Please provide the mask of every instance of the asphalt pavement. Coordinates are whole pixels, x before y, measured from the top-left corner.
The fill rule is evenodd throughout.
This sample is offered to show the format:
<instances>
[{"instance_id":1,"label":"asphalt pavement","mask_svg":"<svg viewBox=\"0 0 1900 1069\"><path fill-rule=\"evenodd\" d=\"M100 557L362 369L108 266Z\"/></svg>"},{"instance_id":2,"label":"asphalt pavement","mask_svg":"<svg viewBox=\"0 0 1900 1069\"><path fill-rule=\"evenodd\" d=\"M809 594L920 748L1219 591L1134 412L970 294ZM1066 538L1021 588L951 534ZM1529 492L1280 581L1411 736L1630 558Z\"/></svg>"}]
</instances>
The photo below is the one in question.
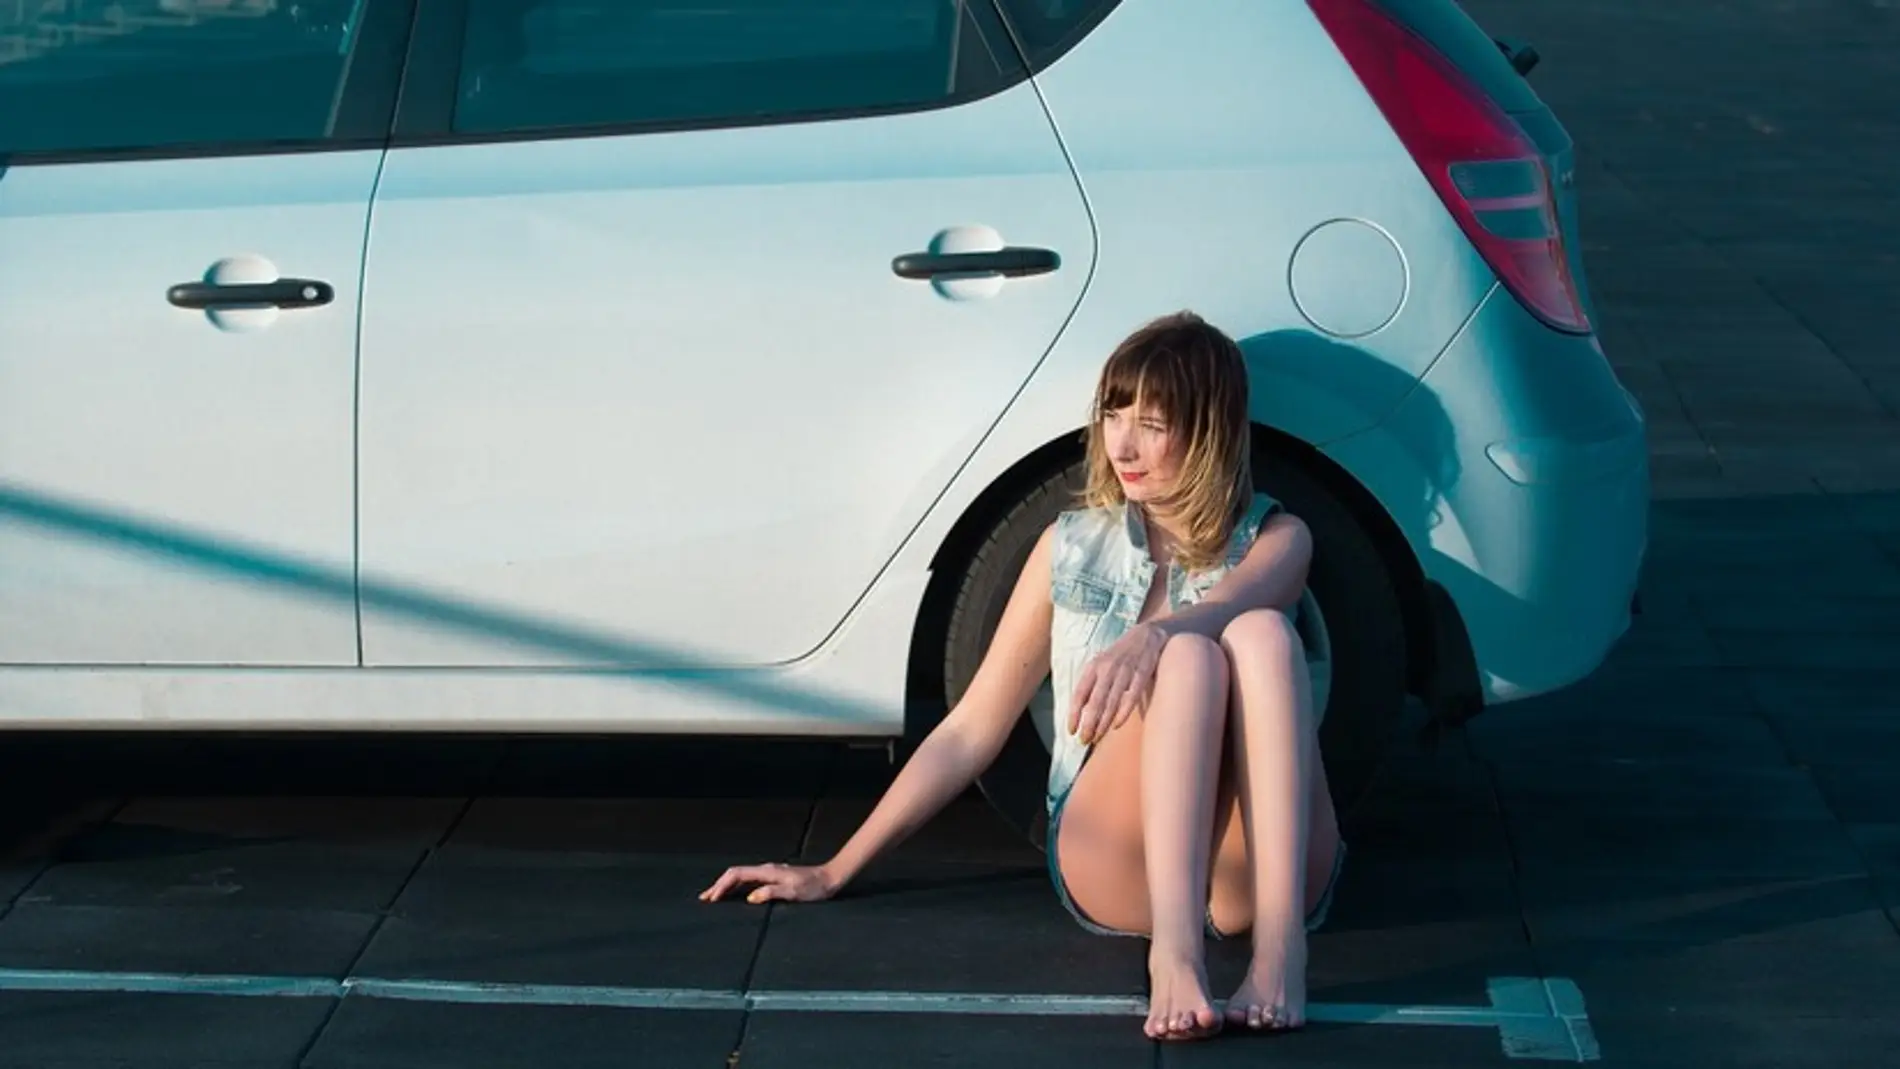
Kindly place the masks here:
<instances>
[{"instance_id":1,"label":"asphalt pavement","mask_svg":"<svg viewBox=\"0 0 1900 1069\"><path fill-rule=\"evenodd\" d=\"M1887 1065L1900 1040L1900 674L1882 660L1900 646L1900 353L1889 325L1900 284L1900 5L1888 0L1467 0L1486 28L1530 39L1545 58L1532 79L1579 140L1586 251L1609 353L1651 417L1657 500L1644 616L1608 664L1585 685L1485 715L1433 752L1408 750L1346 827L1354 853L1328 928L1312 941L1313 1025L1298 1035L1159 1047L1140 1037L1141 945L1087 936L1057 906L1040 859L976 801L962 802L836 901L815 907L702 905L693 896L729 862L826 855L860 819L891 773L882 752L806 743L562 740L0 740L0 1066L705 1067L1300 1065L1468 1067L1596 1060L1615 1067ZM1244 946L1214 948L1217 995L1238 980Z\"/></svg>"}]
</instances>

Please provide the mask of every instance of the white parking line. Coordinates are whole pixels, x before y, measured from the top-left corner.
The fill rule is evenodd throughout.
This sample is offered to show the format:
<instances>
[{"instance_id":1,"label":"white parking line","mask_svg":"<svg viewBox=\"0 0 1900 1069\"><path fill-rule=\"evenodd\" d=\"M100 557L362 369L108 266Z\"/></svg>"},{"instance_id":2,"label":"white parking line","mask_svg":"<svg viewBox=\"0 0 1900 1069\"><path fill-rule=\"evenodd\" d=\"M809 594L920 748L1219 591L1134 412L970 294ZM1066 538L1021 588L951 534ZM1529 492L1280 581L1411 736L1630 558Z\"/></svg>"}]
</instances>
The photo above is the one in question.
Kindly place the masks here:
<instances>
[{"instance_id":1,"label":"white parking line","mask_svg":"<svg viewBox=\"0 0 1900 1069\"><path fill-rule=\"evenodd\" d=\"M1037 994L945 993L894 991L738 991L703 989L500 983L426 979L347 978L0 969L0 992L78 992L168 994L239 997L350 997L449 1003L606 1007L635 1009L1062 1016L1138 1016L1146 1013L1147 1000L1137 997ZM1387 1005L1319 1002L1308 1005L1310 1021L1353 1024L1496 1028L1507 1058L1571 1062L1596 1061L1600 1056L1579 991L1573 983L1562 979L1494 978L1488 984L1491 1006Z\"/></svg>"},{"instance_id":2,"label":"white parking line","mask_svg":"<svg viewBox=\"0 0 1900 1069\"><path fill-rule=\"evenodd\" d=\"M1491 1001L1499 1016L1498 1024L1506 1055L1521 1060L1597 1061L1601 1057L1579 988L1570 980L1553 978L1494 978L1487 983Z\"/></svg>"}]
</instances>

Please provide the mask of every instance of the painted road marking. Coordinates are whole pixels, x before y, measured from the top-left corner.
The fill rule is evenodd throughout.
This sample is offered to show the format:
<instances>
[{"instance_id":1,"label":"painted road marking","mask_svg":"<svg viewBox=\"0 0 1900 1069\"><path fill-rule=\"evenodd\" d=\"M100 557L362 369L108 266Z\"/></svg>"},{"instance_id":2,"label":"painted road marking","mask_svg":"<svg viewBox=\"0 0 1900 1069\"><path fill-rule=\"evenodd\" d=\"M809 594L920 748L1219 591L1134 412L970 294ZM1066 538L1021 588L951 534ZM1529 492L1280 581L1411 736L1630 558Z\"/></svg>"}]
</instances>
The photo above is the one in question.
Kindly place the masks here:
<instances>
[{"instance_id":1,"label":"painted road marking","mask_svg":"<svg viewBox=\"0 0 1900 1069\"><path fill-rule=\"evenodd\" d=\"M1595 1061L1601 1058L1585 1009L1580 989L1570 980L1547 978L1494 978L1487 983L1492 1004L1499 1014L1498 1024L1505 1052L1511 1058L1531 1060Z\"/></svg>"},{"instance_id":2,"label":"painted road marking","mask_svg":"<svg viewBox=\"0 0 1900 1069\"><path fill-rule=\"evenodd\" d=\"M0 992L91 992L245 997L368 998L445 1003L577 1006L635 1009L1062 1016L1137 1016L1147 1013L1146 999L1135 997L1039 994L943 993L892 991L755 991L502 983L425 979L346 978L10 969L0 969ZM1319 1023L1496 1028L1505 1054L1512 1059L1575 1062L1601 1059L1579 989L1569 980L1546 978L1494 978L1489 981L1490 1006L1388 1005L1320 1002L1309 1005L1308 1018Z\"/></svg>"}]
</instances>

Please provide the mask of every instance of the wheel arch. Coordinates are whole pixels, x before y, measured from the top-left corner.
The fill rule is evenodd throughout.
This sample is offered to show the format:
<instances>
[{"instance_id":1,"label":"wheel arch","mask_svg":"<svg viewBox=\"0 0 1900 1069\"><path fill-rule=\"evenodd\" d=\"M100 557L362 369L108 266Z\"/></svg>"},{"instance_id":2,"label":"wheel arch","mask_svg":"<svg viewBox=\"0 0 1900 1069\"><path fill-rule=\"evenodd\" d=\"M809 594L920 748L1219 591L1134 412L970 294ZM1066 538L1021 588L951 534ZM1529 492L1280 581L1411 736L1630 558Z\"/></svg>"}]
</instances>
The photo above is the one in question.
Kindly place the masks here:
<instances>
[{"instance_id":1,"label":"wheel arch","mask_svg":"<svg viewBox=\"0 0 1900 1069\"><path fill-rule=\"evenodd\" d=\"M1406 644L1406 682L1409 693L1422 696L1429 688L1436 626L1429 586L1418 557L1391 514L1360 481L1336 461L1306 441L1259 422L1253 424L1254 449L1288 457L1321 482L1350 511L1374 545L1386 567L1400 605Z\"/></svg>"},{"instance_id":2,"label":"wheel arch","mask_svg":"<svg viewBox=\"0 0 1900 1069\"><path fill-rule=\"evenodd\" d=\"M948 634L951 614L964 573L993 528L1023 495L1084 455L1085 447L1080 428L1044 443L1008 467L975 497L952 525L929 560L930 577L912 630L907 677L905 730L907 739L919 738L945 714L944 687L945 680L944 647Z\"/></svg>"}]
</instances>

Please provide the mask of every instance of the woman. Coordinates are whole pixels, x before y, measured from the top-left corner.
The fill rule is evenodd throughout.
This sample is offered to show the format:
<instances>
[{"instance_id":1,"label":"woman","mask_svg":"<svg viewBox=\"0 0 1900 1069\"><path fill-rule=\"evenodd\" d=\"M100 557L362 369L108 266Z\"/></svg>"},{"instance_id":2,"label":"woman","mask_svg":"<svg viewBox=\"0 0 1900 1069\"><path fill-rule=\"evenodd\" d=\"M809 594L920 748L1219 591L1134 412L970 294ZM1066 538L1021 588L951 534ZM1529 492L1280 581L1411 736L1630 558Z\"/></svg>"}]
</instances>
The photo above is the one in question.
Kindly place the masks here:
<instances>
[{"instance_id":1,"label":"woman","mask_svg":"<svg viewBox=\"0 0 1900 1069\"><path fill-rule=\"evenodd\" d=\"M1199 1038L1219 1031L1224 1021L1256 1029L1301 1027L1305 1013L1306 933L1322 921L1344 856L1321 763L1303 649L1292 622L1312 550L1306 526L1252 489L1246 367L1235 341L1188 312L1144 325L1111 354L1098 383L1087 438L1086 506L1063 514L1039 537L968 691L912 755L869 817L833 858L818 866L744 866L727 870L700 898L711 902L749 884L748 901L815 901L833 896L877 853L907 836L966 788L992 762L1044 677L1053 672L1057 730L1048 794L1050 868L1058 898L1089 931L1149 939L1150 1009L1144 1031L1157 1039ZM1253 964L1220 1015L1207 991L1204 938L1251 932Z\"/></svg>"}]
</instances>

